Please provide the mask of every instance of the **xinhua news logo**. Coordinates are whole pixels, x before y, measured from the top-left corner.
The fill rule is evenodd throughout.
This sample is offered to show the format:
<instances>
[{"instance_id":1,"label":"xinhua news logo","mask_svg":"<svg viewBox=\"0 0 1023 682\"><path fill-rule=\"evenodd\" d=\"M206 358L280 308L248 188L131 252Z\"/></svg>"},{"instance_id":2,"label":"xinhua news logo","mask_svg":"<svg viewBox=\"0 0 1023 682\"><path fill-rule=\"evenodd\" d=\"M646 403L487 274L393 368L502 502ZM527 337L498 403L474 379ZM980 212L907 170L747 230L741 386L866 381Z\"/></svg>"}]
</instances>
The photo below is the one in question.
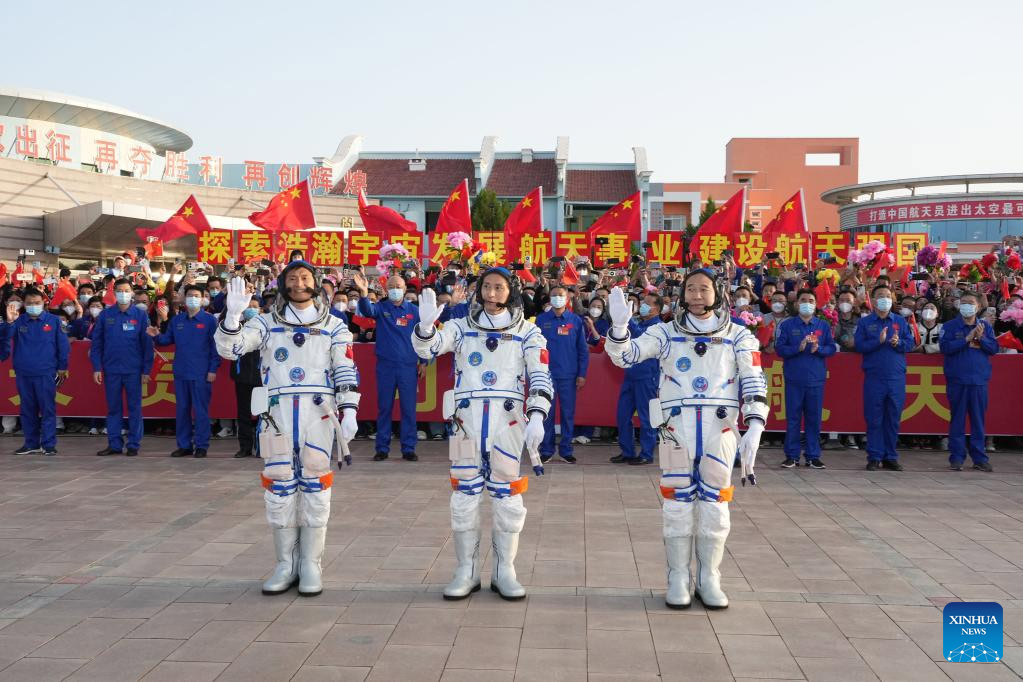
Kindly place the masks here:
<instances>
[{"instance_id":1,"label":"xinhua news logo","mask_svg":"<svg viewBox=\"0 0 1023 682\"><path fill-rule=\"evenodd\" d=\"M995 602L950 602L943 608L943 656L948 662L981 663L992 663L1000 661L1003 653L1003 607Z\"/></svg>"}]
</instances>

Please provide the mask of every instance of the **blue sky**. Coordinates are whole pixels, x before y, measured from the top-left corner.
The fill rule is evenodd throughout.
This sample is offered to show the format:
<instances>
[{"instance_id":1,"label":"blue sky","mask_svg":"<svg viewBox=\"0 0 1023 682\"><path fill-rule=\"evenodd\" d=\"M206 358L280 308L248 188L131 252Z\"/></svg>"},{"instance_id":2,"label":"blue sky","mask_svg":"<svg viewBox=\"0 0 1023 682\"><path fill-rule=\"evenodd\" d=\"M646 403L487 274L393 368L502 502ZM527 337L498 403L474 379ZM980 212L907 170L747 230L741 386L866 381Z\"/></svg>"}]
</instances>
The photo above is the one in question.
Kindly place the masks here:
<instances>
[{"instance_id":1,"label":"blue sky","mask_svg":"<svg viewBox=\"0 0 1023 682\"><path fill-rule=\"evenodd\" d=\"M233 163L247 159L294 162L331 154L344 134L363 133L367 150L473 150L485 134L499 135L499 149L553 149L556 135L570 135L572 161L630 161L632 146L646 146L655 181L719 180L724 170L724 143L738 136L860 136L862 181L967 172L1019 171L1023 152L1018 44L1023 26L1023 3L1015 2L705 2L403 2L206 2L165 3L59 2L10 4L0 53L3 85L65 92L114 103L183 128L196 141L189 157L212 152Z\"/></svg>"}]
</instances>

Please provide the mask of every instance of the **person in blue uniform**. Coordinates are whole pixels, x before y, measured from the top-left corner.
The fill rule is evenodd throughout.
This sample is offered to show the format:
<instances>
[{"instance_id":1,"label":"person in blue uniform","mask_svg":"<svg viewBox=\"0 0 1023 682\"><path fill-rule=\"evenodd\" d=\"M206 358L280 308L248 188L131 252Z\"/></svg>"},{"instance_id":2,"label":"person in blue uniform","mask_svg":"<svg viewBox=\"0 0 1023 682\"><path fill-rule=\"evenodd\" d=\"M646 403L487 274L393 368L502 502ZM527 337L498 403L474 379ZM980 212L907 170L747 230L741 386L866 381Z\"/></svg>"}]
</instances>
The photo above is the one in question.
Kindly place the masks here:
<instances>
[{"instance_id":1,"label":"person in blue uniform","mask_svg":"<svg viewBox=\"0 0 1023 682\"><path fill-rule=\"evenodd\" d=\"M156 346L174 345L173 375L176 410L175 430L177 449L171 453L172 457L193 456L197 458L206 457L210 438L209 405L212 393L212 385L221 362L213 337L217 323L217 317L202 310L203 287L193 284L185 288L184 309L172 318L162 335L157 327L150 327L148 333Z\"/></svg>"},{"instance_id":2,"label":"person in blue uniform","mask_svg":"<svg viewBox=\"0 0 1023 682\"><path fill-rule=\"evenodd\" d=\"M560 285L552 288L550 292L551 310L537 315L535 323L545 338L550 359L549 365L560 413L561 435L558 453L563 460L572 464L577 461L573 453L574 422L576 393L585 383L589 360L589 348L586 341L586 331L582 318L567 309L568 301L566 289ZM544 437L539 450L542 462L547 462L553 457L555 450L555 411L552 406L544 422Z\"/></svg>"},{"instance_id":3,"label":"person in blue uniform","mask_svg":"<svg viewBox=\"0 0 1023 682\"><path fill-rule=\"evenodd\" d=\"M967 452L965 425L967 415L970 422L970 433L968 451L976 470L991 472L992 468L985 450L985 438L984 423L988 400L987 385L991 375L991 356L999 351L992 326L977 317L978 299L976 294L968 292L960 296L959 316L943 324L939 342L940 349L944 356L944 370L951 415L948 434L950 470L961 471Z\"/></svg>"},{"instance_id":4,"label":"person in blue uniform","mask_svg":"<svg viewBox=\"0 0 1023 682\"><path fill-rule=\"evenodd\" d=\"M805 433L805 446L806 466L817 469L826 468L820 457L820 435L826 374L826 359L837 352L830 325L814 315L816 308L816 296L812 289L802 289L797 296L798 316L785 319L777 329L775 349L782 358L785 387L786 432L784 444L785 459L781 466L787 468L796 466L800 458L800 438Z\"/></svg>"},{"instance_id":5,"label":"person in blue uniform","mask_svg":"<svg viewBox=\"0 0 1023 682\"><path fill-rule=\"evenodd\" d=\"M142 436L142 383L148 384L154 358L152 340L147 333L149 323L148 314L132 305L133 296L132 283L127 279L116 280L114 288L116 303L101 312L92 331L92 343L89 354L95 383L104 386L107 405L107 425L108 447L98 452L99 457L124 453L128 456L137 456ZM127 444L121 434L123 406L126 401L129 415Z\"/></svg>"},{"instance_id":6,"label":"person in blue uniform","mask_svg":"<svg viewBox=\"0 0 1023 682\"><path fill-rule=\"evenodd\" d=\"M626 369L618 400L617 415L618 439L621 453L609 459L613 463L626 463L632 465L652 464L657 440L656 429L651 426L649 418L649 401L657 396L659 376L659 362L657 358L652 358ZM639 306L639 320L630 320L629 331L632 338L638 337L651 327L661 323L660 315L663 309L663 300L658 296L650 294L645 296ZM640 421L640 455L635 454L635 432L632 422L633 412L638 413Z\"/></svg>"},{"instance_id":7,"label":"person in blue uniform","mask_svg":"<svg viewBox=\"0 0 1023 682\"><path fill-rule=\"evenodd\" d=\"M867 471L882 468L895 471L902 471L896 448L906 390L906 367L905 354L914 348L915 340L906 320L891 311L893 300L892 291L887 284L877 284L871 292L874 312L860 319L854 334L855 350L862 354L862 367L864 374L863 405L867 434Z\"/></svg>"},{"instance_id":8,"label":"person in blue uniform","mask_svg":"<svg viewBox=\"0 0 1023 682\"><path fill-rule=\"evenodd\" d=\"M399 398L401 418L400 427L400 445L403 460L418 461L415 449L417 442L416 415L417 383L425 367L413 349L411 339L411 331L420 320L418 307L405 301L406 284L400 275L391 275L387 280L387 300L375 303L369 299L368 283L362 272L356 272L353 279L361 294L358 305L359 315L376 320L376 340L375 344L378 411L374 461L388 459L392 432L392 412L396 390Z\"/></svg>"},{"instance_id":9,"label":"person in blue uniform","mask_svg":"<svg viewBox=\"0 0 1023 682\"><path fill-rule=\"evenodd\" d=\"M0 363L11 355L13 346L13 366L20 403L20 415L25 443L13 453L19 455L43 452L47 455L56 455L56 385L68 376L69 341L66 334L62 331L60 317L44 311L43 294L35 288L28 288L24 293L24 314L15 306L8 305L8 323L3 323L0 332Z\"/></svg>"}]
</instances>

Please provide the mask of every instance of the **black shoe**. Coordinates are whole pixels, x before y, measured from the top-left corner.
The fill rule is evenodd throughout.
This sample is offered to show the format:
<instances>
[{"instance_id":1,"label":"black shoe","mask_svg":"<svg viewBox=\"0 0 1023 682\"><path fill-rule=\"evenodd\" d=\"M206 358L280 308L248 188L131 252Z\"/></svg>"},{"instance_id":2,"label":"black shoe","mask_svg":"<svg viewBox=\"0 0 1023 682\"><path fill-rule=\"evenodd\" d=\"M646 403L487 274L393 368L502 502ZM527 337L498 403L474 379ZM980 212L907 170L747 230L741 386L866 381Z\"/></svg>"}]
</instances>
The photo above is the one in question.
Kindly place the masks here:
<instances>
[{"instance_id":1,"label":"black shoe","mask_svg":"<svg viewBox=\"0 0 1023 682\"><path fill-rule=\"evenodd\" d=\"M806 466L810 468L823 470L827 468L820 458L808 460Z\"/></svg>"},{"instance_id":2,"label":"black shoe","mask_svg":"<svg viewBox=\"0 0 1023 682\"><path fill-rule=\"evenodd\" d=\"M973 469L988 472L992 472L993 470L992 465L988 462L983 462L978 464L974 464Z\"/></svg>"},{"instance_id":3,"label":"black shoe","mask_svg":"<svg viewBox=\"0 0 1023 682\"><path fill-rule=\"evenodd\" d=\"M253 453L249 450L241 449L234 454L234 458L244 458L253 456Z\"/></svg>"},{"instance_id":4,"label":"black shoe","mask_svg":"<svg viewBox=\"0 0 1023 682\"><path fill-rule=\"evenodd\" d=\"M577 458L573 455L561 455L561 459L566 462L570 464L577 464Z\"/></svg>"},{"instance_id":5,"label":"black shoe","mask_svg":"<svg viewBox=\"0 0 1023 682\"><path fill-rule=\"evenodd\" d=\"M617 464L627 463L636 457L627 457L621 454L610 458L609 457L609 462Z\"/></svg>"},{"instance_id":6,"label":"black shoe","mask_svg":"<svg viewBox=\"0 0 1023 682\"><path fill-rule=\"evenodd\" d=\"M58 454L56 448L49 448L44 450L44 455L49 456L54 456Z\"/></svg>"},{"instance_id":7,"label":"black shoe","mask_svg":"<svg viewBox=\"0 0 1023 682\"><path fill-rule=\"evenodd\" d=\"M127 448L124 454L128 457L134 457L138 455L138 451L137 449Z\"/></svg>"},{"instance_id":8,"label":"black shoe","mask_svg":"<svg viewBox=\"0 0 1023 682\"><path fill-rule=\"evenodd\" d=\"M781 463L781 467L786 468L794 468L797 464L796 460L791 458L787 458Z\"/></svg>"},{"instance_id":9,"label":"black shoe","mask_svg":"<svg viewBox=\"0 0 1023 682\"><path fill-rule=\"evenodd\" d=\"M653 461L642 457L636 457L628 460L628 465L644 465L651 464Z\"/></svg>"},{"instance_id":10,"label":"black shoe","mask_svg":"<svg viewBox=\"0 0 1023 682\"><path fill-rule=\"evenodd\" d=\"M43 452L43 448L37 447L33 448L28 446L23 446L15 450L13 454L18 455L37 454Z\"/></svg>"},{"instance_id":11,"label":"black shoe","mask_svg":"<svg viewBox=\"0 0 1023 682\"><path fill-rule=\"evenodd\" d=\"M949 469L953 471L962 471L963 469L962 463L952 463L949 465Z\"/></svg>"},{"instance_id":12,"label":"black shoe","mask_svg":"<svg viewBox=\"0 0 1023 682\"><path fill-rule=\"evenodd\" d=\"M388 459L388 453L384 452L376 452L373 458L374 461L382 461Z\"/></svg>"},{"instance_id":13,"label":"black shoe","mask_svg":"<svg viewBox=\"0 0 1023 682\"><path fill-rule=\"evenodd\" d=\"M869 460L866 466L866 471L877 471L880 467L880 462L876 460Z\"/></svg>"},{"instance_id":14,"label":"black shoe","mask_svg":"<svg viewBox=\"0 0 1023 682\"><path fill-rule=\"evenodd\" d=\"M109 447L96 453L97 456L101 456L118 455L122 454L122 450L116 450Z\"/></svg>"},{"instance_id":15,"label":"black shoe","mask_svg":"<svg viewBox=\"0 0 1023 682\"><path fill-rule=\"evenodd\" d=\"M413 462L418 461L418 457L415 452L402 453L402 458L407 461Z\"/></svg>"},{"instance_id":16,"label":"black shoe","mask_svg":"<svg viewBox=\"0 0 1023 682\"><path fill-rule=\"evenodd\" d=\"M882 467L887 470L896 471L903 471L903 466L898 462L894 460L884 460L882 463Z\"/></svg>"},{"instance_id":17,"label":"black shoe","mask_svg":"<svg viewBox=\"0 0 1023 682\"><path fill-rule=\"evenodd\" d=\"M553 455L542 455L541 453L540 458L541 464L547 464L553 457Z\"/></svg>"},{"instance_id":18,"label":"black shoe","mask_svg":"<svg viewBox=\"0 0 1023 682\"><path fill-rule=\"evenodd\" d=\"M179 448L172 452L170 456L175 458L189 456L193 456L193 450L184 448Z\"/></svg>"},{"instance_id":19,"label":"black shoe","mask_svg":"<svg viewBox=\"0 0 1023 682\"><path fill-rule=\"evenodd\" d=\"M205 458L207 455L207 450L203 448L196 448L194 452L194 458Z\"/></svg>"}]
</instances>

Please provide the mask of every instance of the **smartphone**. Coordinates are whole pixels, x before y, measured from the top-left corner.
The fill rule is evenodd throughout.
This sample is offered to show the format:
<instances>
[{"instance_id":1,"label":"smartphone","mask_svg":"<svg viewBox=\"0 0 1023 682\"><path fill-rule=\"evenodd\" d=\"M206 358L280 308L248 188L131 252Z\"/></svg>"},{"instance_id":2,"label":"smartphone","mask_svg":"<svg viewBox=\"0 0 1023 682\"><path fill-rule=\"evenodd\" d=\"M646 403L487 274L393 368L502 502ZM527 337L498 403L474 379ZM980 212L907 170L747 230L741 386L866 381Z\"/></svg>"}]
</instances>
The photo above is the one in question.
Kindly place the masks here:
<instances>
[{"instance_id":1,"label":"smartphone","mask_svg":"<svg viewBox=\"0 0 1023 682\"><path fill-rule=\"evenodd\" d=\"M929 276L927 272L918 272L916 273L912 273L910 278L913 280L927 280Z\"/></svg>"},{"instance_id":2,"label":"smartphone","mask_svg":"<svg viewBox=\"0 0 1023 682\"><path fill-rule=\"evenodd\" d=\"M609 258L604 261L608 265L616 265L620 264L620 259L616 258Z\"/></svg>"},{"instance_id":3,"label":"smartphone","mask_svg":"<svg viewBox=\"0 0 1023 682\"><path fill-rule=\"evenodd\" d=\"M717 260L713 260L712 263L715 267L719 267L722 265L722 261L719 259Z\"/></svg>"},{"instance_id":4,"label":"smartphone","mask_svg":"<svg viewBox=\"0 0 1023 682\"><path fill-rule=\"evenodd\" d=\"M263 259L259 262L267 268L272 267L273 263L274 262L269 259Z\"/></svg>"},{"instance_id":5,"label":"smartphone","mask_svg":"<svg viewBox=\"0 0 1023 682\"><path fill-rule=\"evenodd\" d=\"M650 242L643 242L642 244L642 248L647 249L653 248L652 247L652 243Z\"/></svg>"},{"instance_id":6,"label":"smartphone","mask_svg":"<svg viewBox=\"0 0 1023 682\"><path fill-rule=\"evenodd\" d=\"M609 241L607 237L596 237L594 240L595 245L599 246L603 246L608 245Z\"/></svg>"},{"instance_id":7,"label":"smartphone","mask_svg":"<svg viewBox=\"0 0 1023 682\"><path fill-rule=\"evenodd\" d=\"M638 255L633 255L631 258L631 262L635 264L642 263L643 261L642 257Z\"/></svg>"},{"instance_id":8,"label":"smartphone","mask_svg":"<svg viewBox=\"0 0 1023 682\"><path fill-rule=\"evenodd\" d=\"M520 262L514 262L509 264L509 268L514 271L524 270L524 264Z\"/></svg>"},{"instance_id":9,"label":"smartphone","mask_svg":"<svg viewBox=\"0 0 1023 682\"><path fill-rule=\"evenodd\" d=\"M775 259L780 257L780 252L776 251L772 251L774 252L769 252L765 254L766 258L771 259Z\"/></svg>"},{"instance_id":10,"label":"smartphone","mask_svg":"<svg viewBox=\"0 0 1023 682\"><path fill-rule=\"evenodd\" d=\"M142 267L139 265L128 265L125 269L125 274L131 274L138 273L142 271Z\"/></svg>"},{"instance_id":11,"label":"smartphone","mask_svg":"<svg viewBox=\"0 0 1023 682\"><path fill-rule=\"evenodd\" d=\"M553 256L550 260L553 262L563 262L565 261L565 257L563 256Z\"/></svg>"}]
</instances>

